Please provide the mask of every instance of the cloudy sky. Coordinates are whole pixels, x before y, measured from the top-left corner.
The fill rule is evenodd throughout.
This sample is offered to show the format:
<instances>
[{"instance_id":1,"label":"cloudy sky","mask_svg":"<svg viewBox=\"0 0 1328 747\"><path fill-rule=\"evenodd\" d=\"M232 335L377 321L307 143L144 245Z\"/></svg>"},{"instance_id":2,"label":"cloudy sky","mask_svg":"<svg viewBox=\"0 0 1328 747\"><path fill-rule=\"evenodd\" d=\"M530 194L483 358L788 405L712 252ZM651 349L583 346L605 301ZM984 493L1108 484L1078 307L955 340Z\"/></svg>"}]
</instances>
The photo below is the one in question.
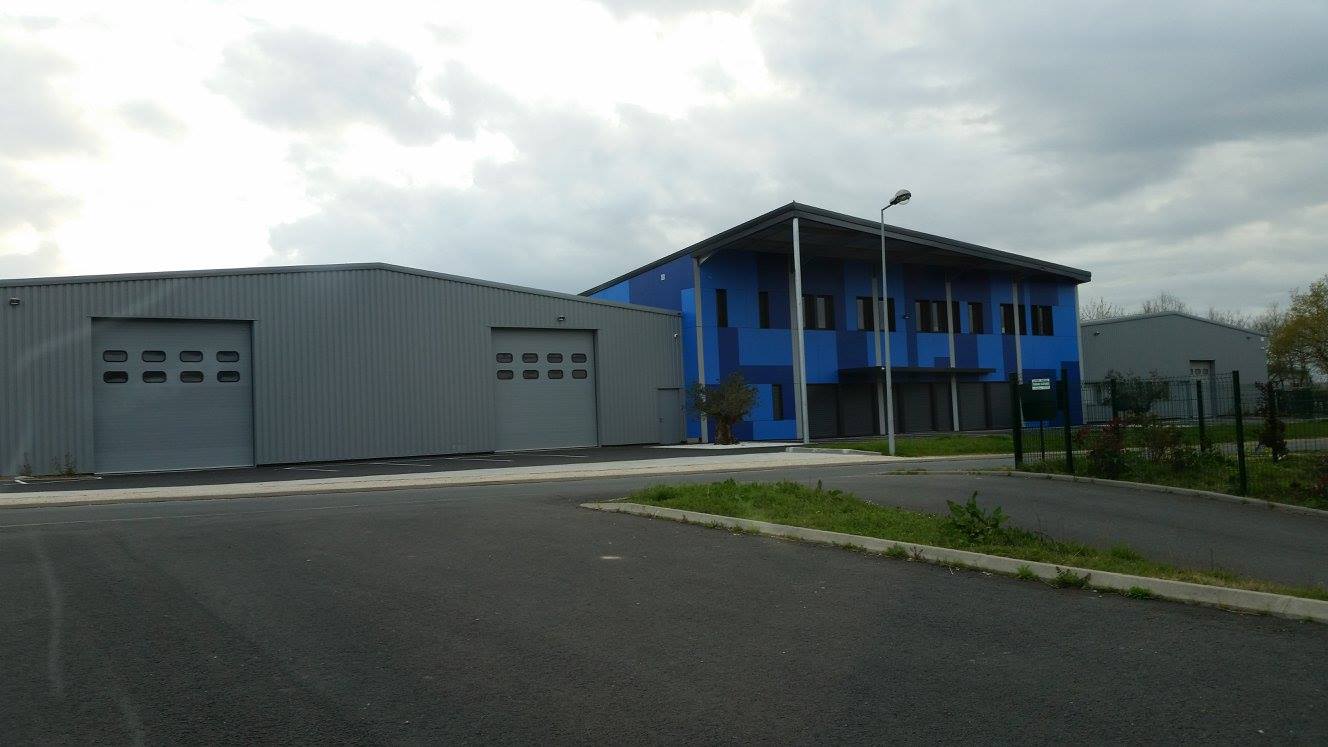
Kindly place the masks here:
<instances>
[{"instance_id":1,"label":"cloudy sky","mask_svg":"<svg viewBox=\"0 0 1328 747\"><path fill-rule=\"evenodd\" d=\"M296 3L244 2L7 2L0 20L0 277L376 260L574 292L792 200L868 217L901 185L914 191L914 202L889 214L893 223L1089 269L1096 279L1084 292L1128 305L1167 289L1199 308L1257 309L1328 271L1328 2L933 2L754 0Z\"/></svg>"}]
</instances>

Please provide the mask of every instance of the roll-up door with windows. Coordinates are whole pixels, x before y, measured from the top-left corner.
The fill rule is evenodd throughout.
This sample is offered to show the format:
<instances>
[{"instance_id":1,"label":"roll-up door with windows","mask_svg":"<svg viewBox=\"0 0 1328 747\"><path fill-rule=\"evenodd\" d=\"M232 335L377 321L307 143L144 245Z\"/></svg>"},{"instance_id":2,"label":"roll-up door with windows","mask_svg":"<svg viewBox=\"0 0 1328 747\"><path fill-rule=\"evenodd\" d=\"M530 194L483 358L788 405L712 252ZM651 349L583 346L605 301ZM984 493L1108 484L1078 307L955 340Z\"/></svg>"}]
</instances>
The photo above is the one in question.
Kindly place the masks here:
<instances>
[{"instance_id":1,"label":"roll-up door with windows","mask_svg":"<svg viewBox=\"0 0 1328 747\"><path fill-rule=\"evenodd\" d=\"M582 330L528 329L493 329L491 357L495 395L496 449L502 451L594 446L598 443L593 332Z\"/></svg>"},{"instance_id":2,"label":"roll-up door with windows","mask_svg":"<svg viewBox=\"0 0 1328 747\"><path fill-rule=\"evenodd\" d=\"M93 354L94 468L97 472L141 472L245 466L254 465L251 330L250 322L183 320L93 319Z\"/></svg>"}]
</instances>

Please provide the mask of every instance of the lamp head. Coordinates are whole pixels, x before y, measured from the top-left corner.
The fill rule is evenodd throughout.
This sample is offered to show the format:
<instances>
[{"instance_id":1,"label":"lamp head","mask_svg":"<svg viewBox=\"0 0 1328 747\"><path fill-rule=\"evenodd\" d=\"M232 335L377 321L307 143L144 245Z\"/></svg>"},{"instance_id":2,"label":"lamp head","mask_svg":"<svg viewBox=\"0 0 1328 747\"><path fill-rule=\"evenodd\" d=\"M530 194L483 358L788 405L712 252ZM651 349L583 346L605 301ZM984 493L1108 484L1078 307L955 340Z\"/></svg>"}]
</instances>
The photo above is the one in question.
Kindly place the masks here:
<instances>
[{"instance_id":1,"label":"lamp head","mask_svg":"<svg viewBox=\"0 0 1328 747\"><path fill-rule=\"evenodd\" d=\"M889 203L889 206L892 206L906 204L911 198L911 192L906 189L901 189L894 196Z\"/></svg>"}]
</instances>

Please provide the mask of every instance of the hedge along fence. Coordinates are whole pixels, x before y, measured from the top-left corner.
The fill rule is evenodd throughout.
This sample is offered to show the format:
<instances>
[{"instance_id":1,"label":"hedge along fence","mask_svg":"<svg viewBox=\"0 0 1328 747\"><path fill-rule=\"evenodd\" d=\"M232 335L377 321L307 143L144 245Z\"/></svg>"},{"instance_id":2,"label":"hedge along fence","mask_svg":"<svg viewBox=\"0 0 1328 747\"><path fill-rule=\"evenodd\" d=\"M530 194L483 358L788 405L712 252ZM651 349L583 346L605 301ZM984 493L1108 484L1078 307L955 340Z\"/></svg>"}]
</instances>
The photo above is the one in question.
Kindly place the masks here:
<instances>
[{"instance_id":1,"label":"hedge along fence","mask_svg":"<svg viewBox=\"0 0 1328 747\"><path fill-rule=\"evenodd\" d=\"M1073 427L1068 424L1081 419L1081 413L1071 413L1068 376L1054 382L1055 413L1046 417L1047 391L1036 392L1029 383L1012 386L1012 415L1016 465L1021 467L1083 475L1187 486L1328 508L1328 389L1311 387L1291 388L1264 382L1245 383L1235 373L1179 378L1120 376L1081 384L1083 426ZM1043 421L1059 424L1049 439ZM1035 437L1028 428L1034 418L1039 422ZM1032 459L1043 463L1035 467L1025 465Z\"/></svg>"}]
</instances>

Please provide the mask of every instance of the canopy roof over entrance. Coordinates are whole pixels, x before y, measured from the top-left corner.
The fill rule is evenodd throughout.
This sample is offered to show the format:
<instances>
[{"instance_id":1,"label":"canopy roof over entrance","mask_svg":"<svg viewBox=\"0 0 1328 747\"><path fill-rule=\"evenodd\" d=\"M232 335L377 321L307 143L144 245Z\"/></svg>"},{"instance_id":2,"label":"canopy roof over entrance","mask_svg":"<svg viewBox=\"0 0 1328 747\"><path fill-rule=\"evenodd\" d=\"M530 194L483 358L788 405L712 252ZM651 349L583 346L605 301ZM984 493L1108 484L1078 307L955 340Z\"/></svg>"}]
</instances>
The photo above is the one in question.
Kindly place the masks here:
<instances>
[{"instance_id":1,"label":"canopy roof over entrance","mask_svg":"<svg viewBox=\"0 0 1328 747\"><path fill-rule=\"evenodd\" d=\"M804 257L813 256L879 262L881 224L877 221L855 217L796 202L792 202L588 290L583 295L593 294L639 274L684 256L692 256L702 261L727 249L791 255L793 251L792 220L800 218L800 248ZM887 225L885 229L887 258L893 263L1014 272L1024 279L1087 282L1091 279L1091 272L961 241Z\"/></svg>"}]
</instances>

